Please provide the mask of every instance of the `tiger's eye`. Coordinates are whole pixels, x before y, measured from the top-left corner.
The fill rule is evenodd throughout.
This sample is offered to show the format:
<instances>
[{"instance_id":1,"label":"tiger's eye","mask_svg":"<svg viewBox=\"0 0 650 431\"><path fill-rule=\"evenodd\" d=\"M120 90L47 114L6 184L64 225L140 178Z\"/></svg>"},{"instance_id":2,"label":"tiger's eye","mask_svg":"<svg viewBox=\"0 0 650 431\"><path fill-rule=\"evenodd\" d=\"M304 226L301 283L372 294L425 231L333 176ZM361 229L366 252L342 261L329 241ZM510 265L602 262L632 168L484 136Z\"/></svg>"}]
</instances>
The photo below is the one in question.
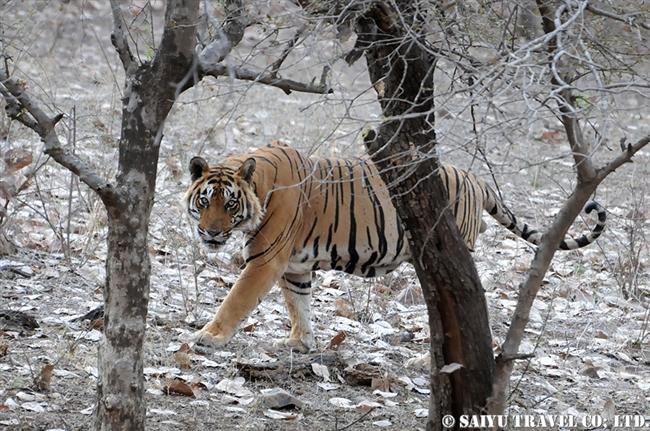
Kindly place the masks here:
<instances>
[{"instance_id":1,"label":"tiger's eye","mask_svg":"<svg viewBox=\"0 0 650 431\"><path fill-rule=\"evenodd\" d=\"M207 208L210 204L210 202L208 198L204 196L203 196L199 198L199 202L200 207L205 208Z\"/></svg>"},{"instance_id":2,"label":"tiger's eye","mask_svg":"<svg viewBox=\"0 0 650 431\"><path fill-rule=\"evenodd\" d=\"M228 201L225 206L226 210L233 210L237 208L238 204L237 200L233 199L232 199Z\"/></svg>"}]
</instances>

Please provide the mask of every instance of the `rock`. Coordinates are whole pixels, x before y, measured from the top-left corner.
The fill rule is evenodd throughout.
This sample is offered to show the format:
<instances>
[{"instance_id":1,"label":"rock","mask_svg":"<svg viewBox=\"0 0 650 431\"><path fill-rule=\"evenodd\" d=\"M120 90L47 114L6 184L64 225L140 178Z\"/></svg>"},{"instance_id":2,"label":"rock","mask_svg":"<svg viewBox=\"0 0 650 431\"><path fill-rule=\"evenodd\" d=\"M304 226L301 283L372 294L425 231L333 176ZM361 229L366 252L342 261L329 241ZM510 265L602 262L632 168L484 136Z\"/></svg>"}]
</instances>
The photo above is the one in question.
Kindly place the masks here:
<instances>
[{"instance_id":1,"label":"rock","mask_svg":"<svg viewBox=\"0 0 650 431\"><path fill-rule=\"evenodd\" d=\"M259 403L268 408L273 409L278 409L292 406L298 408L302 408L304 403L281 388L274 388L262 394L258 398Z\"/></svg>"}]
</instances>

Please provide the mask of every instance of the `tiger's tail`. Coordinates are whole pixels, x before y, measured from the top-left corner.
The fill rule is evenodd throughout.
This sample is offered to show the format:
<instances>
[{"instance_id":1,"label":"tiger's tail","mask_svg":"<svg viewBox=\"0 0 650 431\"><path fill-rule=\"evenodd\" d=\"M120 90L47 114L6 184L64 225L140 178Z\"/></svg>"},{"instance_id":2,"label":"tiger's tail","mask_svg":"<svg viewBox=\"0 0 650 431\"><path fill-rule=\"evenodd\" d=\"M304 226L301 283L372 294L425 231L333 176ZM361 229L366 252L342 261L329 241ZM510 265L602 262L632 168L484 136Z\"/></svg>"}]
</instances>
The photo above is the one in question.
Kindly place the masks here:
<instances>
[{"instance_id":1,"label":"tiger's tail","mask_svg":"<svg viewBox=\"0 0 650 431\"><path fill-rule=\"evenodd\" d=\"M536 245L540 244L544 233L531 228L525 222L518 220L516 216L499 200L491 189L489 189L486 197L485 208L488 213L503 226L516 235L530 243ZM584 247L594 242L601 234L605 227L607 216L605 208L595 201L591 201L584 207L585 213L588 214L595 210L597 211L597 223L589 233L578 238L565 238L560 245L558 249L565 250L572 250Z\"/></svg>"}]
</instances>

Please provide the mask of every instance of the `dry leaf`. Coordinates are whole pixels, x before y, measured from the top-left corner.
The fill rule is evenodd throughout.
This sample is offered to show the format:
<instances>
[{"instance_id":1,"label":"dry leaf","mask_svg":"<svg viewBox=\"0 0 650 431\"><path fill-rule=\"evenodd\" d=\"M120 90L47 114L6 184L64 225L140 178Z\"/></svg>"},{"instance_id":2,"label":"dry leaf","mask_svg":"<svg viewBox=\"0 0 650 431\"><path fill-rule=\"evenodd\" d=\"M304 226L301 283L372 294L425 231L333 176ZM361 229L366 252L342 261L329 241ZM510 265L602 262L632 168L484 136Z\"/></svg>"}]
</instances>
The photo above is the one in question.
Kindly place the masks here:
<instances>
[{"instance_id":1,"label":"dry leaf","mask_svg":"<svg viewBox=\"0 0 650 431\"><path fill-rule=\"evenodd\" d=\"M255 327L257 326L259 322L255 322L242 328L242 331L250 333L254 331Z\"/></svg>"},{"instance_id":2,"label":"dry leaf","mask_svg":"<svg viewBox=\"0 0 650 431\"><path fill-rule=\"evenodd\" d=\"M327 349L332 350L338 350L339 346L344 342L347 337L346 333L344 331L340 331L335 337L333 337L328 346Z\"/></svg>"},{"instance_id":3,"label":"dry leaf","mask_svg":"<svg viewBox=\"0 0 650 431\"><path fill-rule=\"evenodd\" d=\"M356 315L351 306L343 299L339 298L334 300L333 304L335 309L335 314L352 320L358 320Z\"/></svg>"},{"instance_id":4,"label":"dry leaf","mask_svg":"<svg viewBox=\"0 0 650 431\"><path fill-rule=\"evenodd\" d=\"M421 408L415 410L414 413L417 418L424 418L428 417L428 409Z\"/></svg>"},{"instance_id":5,"label":"dry leaf","mask_svg":"<svg viewBox=\"0 0 650 431\"><path fill-rule=\"evenodd\" d=\"M6 199L10 199L16 192L16 186L12 183L9 181L2 180L1 182L0 180L0 198Z\"/></svg>"},{"instance_id":6,"label":"dry leaf","mask_svg":"<svg viewBox=\"0 0 650 431\"><path fill-rule=\"evenodd\" d=\"M264 393L258 397L259 402L267 408L271 409L286 408L284 407L294 406L298 408L302 408L304 404L302 401L280 388L274 388L264 392Z\"/></svg>"},{"instance_id":7,"label":"dry leaf","mask_svg":"<svg viewBox=\"0 0 650 431\"><path fill-rule=\"evenodd\" d=\"M97 319L90 322L89 327L90 330L95 329L99 331L102 331L104 326L104 320L102 317L101 319Z\"/></svg>"},{"instance_id":8,"label":"dry leaf","mask_svg":"<svg viewBox=\"0 0 650 431\"><path fill-rule=\"evenodd\" d=\"M371 393L373 393L373 395L378 395L384 398L392 398L397 396L399 394L386 391L375 390Z\"/></svg>"},{"instance_id":9,"label":"dry leaf","mask_svg":"<svg viewBox=\"0 0 650 431\"><path fill-rule=\"evenodd\" d=\"M322 377L325 382L329 382L330 380L330 376L329 371L327 366L316 363L312 363L311 366L313 371L317 376Z\"/></svg>"},{"instance_id":10,"label":"dry leaf","mask_svg":"<svg viewBox=\"0 0 650 431\"><path fill-rule=\"evenodd\" d=\"M448 364L444 366L440 369L440 372L450 374L459 369L463 367L464 366L458 363L451 363L453 364Z\"/></svg>"},{"instance_id":11,"label":"dry leaf","mask_svg":"<svg viewBox=\"0 0 650 431\"><path fill-rule=\"evenodd\" d=\"M177 351L177 352L181 352L183 353L197 355L198 353L191 348L187 343L183 343Z\"/></svg>"},{"instance_id":12,"label":"dry leaf","mask_svg":"<svg viewBox=\"0 0 650 431\"><path fill-rule=\"evenodd\" d=\"M174 379L174 380L167 381L163 387L163 389L168 395L171 393L175 393L187 396L195 397L194 391L191 386L179 380Z\"/></svg>"},{"instance_id":13,"label":"dry leaf","mask_svg":"<svg viewBox=\"0 0 650 431\"><path fill-rule=\"evenodd\" d=\"M392 290L390 286L383 284L377 283L373 285L373 290L377 293L381 295L388 295L392 294Z\"/></svg>"},{"instance_id":14,"label":"dry leaf","mask_svg":"<svg viewBox=\"0 0 650 431\"><path fill-rule=\"evenodd\" d=\"M358 413L364 414L369 412L375 409L375 408L379 408L382 407L382 404L372 401L362 401L355 407L355 411Z\"/></svg>"},{"instance_id":15,"label":"dry leaf","mask_svg":"<svg viewBox=\"0 0 650 431\"><path fill-rule=\"evenodd\" d=\"M545 140L551 140L560 141L564 138L563 137L562 133L555 131L547 131L542 133L541 138Z\"/></svg>"},{"instance_id":16,"label":"dry leaf","mask_svg":"<svg viewBox=\"0 0 650 431\"><path fill-rule=\"evenodd\" d=\"M37 391L48 390L50 387L52 372L54 368L54 365L48 363L41 371L38 377L36 377L34 382L34 386Z\"/></svg>"},{"instance_id":17,"label":"dry leaf","mask_svg":"<svg viewBox=\"0 0 650 431\"><path fill-rule=\"evenodd\" d=\"M245 382L245 378L239 377L233 380L225 378L216 385L216 389L233 395L238 397L242 397L253 396L252 392L246 388L242 387Z\"/></svg>"},{"instance_id":18,"label":"dry leaf","mask_svg":"<svg viewBox=\"0 0 650 431\"><path fill-rule=\"evenodd\" d=\"M613 423L615 418L616 412L616 407L614 402L610 399L605 402L605 403L603 407L603 415L607 420L608 423Z\"/></svg>"},{"instance_id":19,"label":"dry leaf","mask_svg":"<svg viewBox=\"0 0 650 431\"><path fill-rule=\"evenodd\" d=\"M295 420L301 417L300 416L300 415L295 413L291 413L278 411L276 410L269 409L265 411L264 410L264 415L272 419L285 420Z\"/></svg>"},{"instance_id":20,"label":"dry leaf","mask_svg":"<svg viewBox=\"0 0 650 431\"><path fill-rule=\"evenodd\" d=\"M378 390L384 392L389 392L390 388L390 383L388 377L379 378L375 377L373 377L371 383L371 390Z\"/></svg>"},{"instance_id":21,"label":"dry leaf","mask_svg":"<svg viewBox=\"0 0 650 431\"><path fill-rule=\"evenodd\" d=\"M96 128L105 133L109 131L108 130L105 124L99 119L95 119L92 123Z\"/></svg>"},{"instance_id":22,"label":"dry leaf","mask_svg":"<svg viewBox=\"0 0 650 431\"><path fill-rule=\"evenodd\" d=\"M319 382L318 381L317 386L326 391L333 390L340 388L341 386L340 384L324 382Z\"/></svg>"},{"instance_id":23,"label":"dry leaf","mask_svg":"<svg viewBox=\"0 0 650 431\"><path fill-rule=\"evenodd\" d=\"M38 413L42 413L46 411L45 410L42 403L36 402L26 402L22 404L21 403L21 407L26 410Z\"/></svg>"},{"instance_id":24,"label":"dry leaf","mask_svg":"<svg viewBox=\"0 0 650 431\"><path fill-rule=\"evenodd\" d=\"M80 411L79 412L80 414L87 415L92 415L94 411L94 406L91 406L87 408Z\"/></svg>"},{"instance_id":25,"label":"dry leaf","mask_svg":"<svg viewBox=\"0 0 650 431\"><path fill-rule=\"evenodd\" d=\"M356 407L353 405L351 400L344 398L336 397L334 398L329 399L329 402L333 405L337 407L350 409Z\"/></svg>"},{"instance_id":26,"label":"dry leaf","mask_svg":"<svg viewBox=\"0 0 650 431\"><path fill-rule=\"evenodd\" d=\"M3 159L7 167L6 172L11 173L19 170L28 165L32 162L32 155L29 151L22 149L11 149L5 153Z\"/></svg>"},{"instance_id":27,"label":"dry leaf","mask_svg":"<svg viewBox=\"0 0 650 431\"><path fill-rule=\"evenodd\" d=\"M186 370L191 368L191 359L189 354L181 351L179 351L174 353L174 358L177 363L181 369L185 369Z\"/></svg>"},{"instance_id":28,"label":"dry leaf","mask_svg":"<svg viewBox=\"0 0 650 431\"><path fill-rule=\"evenodd\" d=\"M191 369L191 354L197 354L187 343L183 343L180 347L174 354L174 359L179 365L181 369Z\"/></svg>"}]
</instances>

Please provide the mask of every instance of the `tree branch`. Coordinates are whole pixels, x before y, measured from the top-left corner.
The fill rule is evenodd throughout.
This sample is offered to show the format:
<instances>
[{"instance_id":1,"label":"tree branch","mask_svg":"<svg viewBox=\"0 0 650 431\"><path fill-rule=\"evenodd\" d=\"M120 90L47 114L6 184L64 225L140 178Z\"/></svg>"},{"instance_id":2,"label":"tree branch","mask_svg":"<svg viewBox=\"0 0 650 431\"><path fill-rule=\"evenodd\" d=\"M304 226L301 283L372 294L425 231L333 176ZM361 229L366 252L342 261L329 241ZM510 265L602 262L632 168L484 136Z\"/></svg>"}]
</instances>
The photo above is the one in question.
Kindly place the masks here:
<instances>
[{"instance_id":1,"label":"tree branch","mask_svg":"<svg viewBox=\"0 0 650 431\"><path fill-rule=\"evenodd\" d=\"M220 63L227 58L231 51L241 40L245 26L242 16L242 6L240 0L230 0L228 5L232 10L226 20L224 32L218 22L210 15L206 5L206 16L210 24L214 27L219 37L203 48L197 57L197 70L191 73L198 72L198 78L201 79L206 76L220 77L228 76L232 79L237 79L251 81L279 88L289 95L293 91L318 94L328 94L334 91L326 85L326 75L330 68L325 67L322 74L320 83L316 84L312 82L307 84L278 77L277 72L299 39L306 29L306 25L299 28L293 38L288 43L280 57L271 65L270 72L259 72ZM184 91L194 85L189 83L191 76L187 76L179 86L180 91Z\"/></svg>"},{"instance_id":2,"label":"tree branch","mask_svg":"<svg viewBox=\"0 0 650 431\"><path fill-rule=\"evenodd\" d=\"M114 28L111 34L111 41L119 56L125 71L128 77L132 76L135 72L136 63L129 46L126 36L123 31L124 21L119 0L110 0L113 17Z\"/></svg>"},{"instance_id":3,"label":"tree branch","mask_svg":"<svg viewBox=\"0 0 650 431\"><path fill-rule=\"evenodd\" d=\"M593 14L608 18L618 21L623 22L632 26L638 25L640 27L646 29L650 29L650 25L644 22L637 21L635 17L629 16L621 16L617 14L595 7L591 5L587 4L585 9ZM579 4L576 2L568 2L568 4L575 8L579 7Z\"/></svg>"},{"instance_id":4,"label":"tree branch","mask_svg":"<svg viewBox=\"0 0 650 431\"><path fill-rule=\"evenodd\" d=\"M307 23L299 28L296 32L294 36L287 44L283 52L280 56L271 66L271 74L276 76L281 66L295 46L298 41L302 35L306 30L308 26Z\"/></svg>"},{"instance_id":5,"label":"tree branch","mask_svg":"<svg viewBox=\"0 0 650 431\"><path fill-rule=\"evenodd\" d=\"M201 77L208 76L218 77L227 76L232 76L237 79L251 81L282 89L287 94L291 94L292 91L319 94L326 94L333 93L333 89L329 88L325 82L327 68L321 76L321 83L303 83L287 79L278 78L277 76L268 72L258 72L243 68L231 67L220 63L212 65L199 64L200 70L199 74Z\"/></svg>"},{"instance_id":6,"label":"tree branch","mask_svg":"<svg viewBox=\"0 0 650 431\"><path fill-rule=\"evenodd\" d=\"M7 102L7 115L12 119L18 121L38 134L45 144L44 153L50 156L57 162L72 172L99 195L106 204L115 200L115 194L112 185L95 173L93 169L75 155L64 149L55 131L55 126L64 114L59 114L52 118L45 113L13 79L9 77L6 70L0 68L0 92Z\"/></svg>"},{"instance_id":7,"label":"tree branch","mask_svg":"<svg viewBox=\"0 0 650 431\"><path fill-rule=\"evenodd\" d=\"M597 187L610 173L631 159L633 155L650 142L650 135L646 136L635 143L626 147L622 145L623 153L603 168L596 170L590 157L590 147L585 141L578 121L570 87L563 83L570 80L569 74L557 71L551 79L557 97L561 120L566 130L576 164L578 179L578 183L549 228L546 232L532 262L528 276L520 287L517 305L503 347L503 353L497 359L497 372L492 395L489 402L487 411L492 414L502 414L505 408L510 377L513 369L512 357L519 355L518 350L524 335L524 331L529 319L531 307L554 255L566 232ZM548 35L556 31L561 24L562 5L554 14L545 0L536 0L543 22L544 31ZM557 32L557 36L549 40L547 50L552 67L556 67L561 70L562 42L562 34ZM586 2L579 4L580 9L579 13L583 12Z\"/></svg>"},{"instance_id":8,"label":"tree branch","mask_svg":"<svg viewBox=\"0 0 650 431\"><path fill-rule=\"evenodd\" d=\"M589 147L584 140L581 128L576 116L575 107L570 88L566 83L571 81L569 71L562 73L563 67L562 57L565 53L562 46L562 32L557 32L556 36L548 41L547 51L553 74L551 81L557 95L557 101L560 112L560 117L565 129L574 159L579 181L588 182L596 178L597 174L589 155ZM562 27L560 16L562 12L561 8L555 11L555 18L552 10L544 0L537 0L538 9L542 17L544 32L548 35L556 32L557 28ZM583 13L586 3L578 4L579 10L574 14L574 18Z\"/></svg>"},{"instance_id":9,"label":"tree branch","mask_svg":"<svg viewBox=\"0 0 650 431\"><path fill-rule=\"evenodd\" d=\"M633 144L629 144L627 147L623 146L623 153L604 167L598 170L598 180L601 181L607 176L625 163L630 162L633 156L650 142L650 135L647 135Z\"/></svg>"}]
</instances>

